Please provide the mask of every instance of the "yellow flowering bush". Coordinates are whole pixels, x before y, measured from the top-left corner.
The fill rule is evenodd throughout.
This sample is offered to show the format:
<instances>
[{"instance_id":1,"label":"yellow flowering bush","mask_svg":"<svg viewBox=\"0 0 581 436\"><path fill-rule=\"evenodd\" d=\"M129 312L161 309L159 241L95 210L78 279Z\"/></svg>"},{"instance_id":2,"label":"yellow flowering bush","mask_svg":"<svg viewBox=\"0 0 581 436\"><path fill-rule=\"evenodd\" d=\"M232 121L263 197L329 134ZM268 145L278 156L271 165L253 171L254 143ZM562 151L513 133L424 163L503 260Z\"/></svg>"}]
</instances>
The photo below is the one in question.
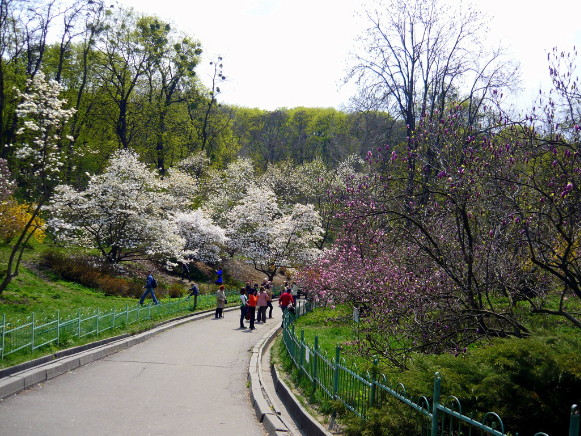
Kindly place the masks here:
<instances>
[{"instance_id":1,"label":"yellow flowering bush","mask_svg":"<svg viewBox=\"0 0 581 436\"><path fill-rule=\"evenodd\" d=\"M9 243L22 232L26 224L31 218L35 205L26 203L20 203L11 198L0 202L0 240L4 243ZM33 223L28 232L32 233L36 241L41 242L45 239L46 235L44 230L45 226L44 220L38 216L33 219Z\"/></svg>"}]
</instances>

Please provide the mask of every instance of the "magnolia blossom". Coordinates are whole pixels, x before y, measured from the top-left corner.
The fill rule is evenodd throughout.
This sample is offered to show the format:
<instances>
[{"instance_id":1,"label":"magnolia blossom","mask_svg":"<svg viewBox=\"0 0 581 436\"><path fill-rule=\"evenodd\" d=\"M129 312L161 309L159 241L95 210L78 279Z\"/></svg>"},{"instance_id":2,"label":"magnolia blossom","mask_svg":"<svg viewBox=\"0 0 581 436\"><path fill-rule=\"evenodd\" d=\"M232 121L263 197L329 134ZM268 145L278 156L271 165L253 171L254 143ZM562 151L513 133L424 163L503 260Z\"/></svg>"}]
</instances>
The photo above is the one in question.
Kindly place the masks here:
<instances>
[{"instance_id":1,"label":"magnolia blossom","mask_svg":"<svg viewBox=\"0 0 581 436\"><path fill-rule=\"evenodd\" d=\"M12 193L15 186L14 182L10 178L10 173L7 162L5 159L0 158L0 201L7 199Z\"/></svg>"},{"instance_id":2,"label":"magnolia blossom","mask_svg":"<svg viewBox=\"0 0 581 436\"><path fill-rule=\"evenodd\" d=\"M189 210L199 193L200 189L198 181L190 175L177 169L170 168L167 175L163 181L166 191L171 199L177 199L178 201L173 203L171 206L174 210Z\"/></svg>"},{"instance_id":3,"label":"magnolia blossom","mask_svg":"<svg viewBox=\"0 0 581 436\"><path fill-rule=\"evenodd\" d=\"M303 205L299 204L279 206L273 191L267 188L251 187L247 193L246 197L228 213L226 234L230 239L229 245L232 250L251 260L257 270L264 272L272 278L280 266L287 266L291 267L314 261L319 256L320 251L314 247L321 237L320 217L312 205Z\"/></svg>"},{"instance_id":4,"label":"magnolia blossom","mask_svg":"<svg viewBox=\"0 0 581 436\"><path fill-rule=\"evenodd\" d=\"M228 240L225 235L225 231L218 226L214 225L202 210L197 210L190 212L180 212L175 214L174 217L178 230L179 235L185 240L185 247L184 256L192 258L204 262L215 263L221 260L220 254Z\"/></svg>"},{"instance_id":5,"label":"magnolia blossom","mask_svg":"<svg viewBox=\"0 0 581 436\"><path fill-rule=\"evenodd\" d=\"M18 97L21 101L17 108L17 114L22 123L22 127L18 129L19 142L16 146L15 156L30 163L31 175L42 178L48 181L55 180L63 165L65 157L63 149L59 145L60 137L58 133L61 127L74 113L76 109L65 109L66 101L58 97L64 88L57 82L53 80L46 80L45 75L40 71L32 79L28 81L27 92L21 92L17 90Z\"/></svg>"},{"instance_id":6,"label":"magnolia blossom","mask_svg":"<svg viewBox=\"0 0 581 436\"><path fill-rule=\"evenodd\" d=\"M167 260L181 257L185 241L179 234L177 224L168 212L176 200L165 191L165 187L152 170L138 160L137 155L130 151L120 151L114 155L104 173L90 178L87 190L79 192L67 185L58 186L49 206L50 217L48 224L58 240L97 249L111 262L147 257L160 257Z\"/></svg>"},{"instance_id":7,"label":"magnolia blossom","mask_svg":"<svg viewBox=\"0 0 581 436\"><path fill-rule=\"evenodd\" d=\"M207 156L205 151L200 151L193 154L179 162L176 166L178 170L187 174L191 177L198 181L205 175L207 171L210 166L210 160Z\"/></svg>"},{"instance_id":8,"label":"magnolia blossom","mask_svg":"<svg viewBox=\"0 0 581 436\"><path fill-rule=\"evenodd\" d=\"M241 158L229 164L226 169L211 171L202 186L206 196L205 208L211 213L211 217L215 222L224 227L228 224L226 217L231 208L243 199L250 188L255 185L254 167L251 159Z\"/></svg>"}]
</instances>

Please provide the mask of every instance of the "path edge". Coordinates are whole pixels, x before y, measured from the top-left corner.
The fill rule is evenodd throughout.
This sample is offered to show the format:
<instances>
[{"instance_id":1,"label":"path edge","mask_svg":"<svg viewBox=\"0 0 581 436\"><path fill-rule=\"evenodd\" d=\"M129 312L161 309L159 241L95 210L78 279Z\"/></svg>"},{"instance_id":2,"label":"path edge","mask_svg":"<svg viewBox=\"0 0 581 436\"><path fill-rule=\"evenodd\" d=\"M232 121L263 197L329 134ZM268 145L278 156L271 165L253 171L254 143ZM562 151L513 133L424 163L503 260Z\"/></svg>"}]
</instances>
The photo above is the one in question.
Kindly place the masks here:
<instances>
[{"instance_id":1,"label":"path edge","mask_svg":"<svg viewBox=\"0 0 581 436\"><path fill-rule=\"evenodd\" d=\"M250 396L258 419L264 426L269 435L276 436L291 435L292 432L279 411L277 411L264 387L262 362L263 352L276 338L283 329L280 323L262 337L253 348L249 366L248 379L250 383ZM331 432L327 431L300 403L290 389L279 376L274 364L270 363L270 371L278 398L288 410L297 428L304 434L315 436L332 436Z\"/></svg>"}]
</instances>

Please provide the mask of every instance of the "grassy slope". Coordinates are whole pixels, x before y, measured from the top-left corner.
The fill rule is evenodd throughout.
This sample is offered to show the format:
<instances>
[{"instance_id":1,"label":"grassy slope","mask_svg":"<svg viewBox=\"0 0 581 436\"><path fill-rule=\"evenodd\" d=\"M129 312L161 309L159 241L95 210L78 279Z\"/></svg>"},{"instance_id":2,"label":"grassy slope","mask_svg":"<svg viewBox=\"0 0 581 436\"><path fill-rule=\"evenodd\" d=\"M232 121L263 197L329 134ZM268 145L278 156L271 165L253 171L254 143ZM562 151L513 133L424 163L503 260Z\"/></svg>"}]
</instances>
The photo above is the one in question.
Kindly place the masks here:
<instances>
[{"instance_id":1,"label":"grassy slope","mask_svg":"<svg viewBox=\"0 0 581 436\"><path fill-rule=\"evenodd\" d=\"M136 300L132 298L126 298L106 296L101 292L85 287L76 283L64 281L52 276L47 272L41 272L34 268L38 258L47 247L43 244L25 251L24 260L19 270L19 275L12 280L8 287L0 296L0 315L6 315L8 320L14 320L31 315L33 311L39 317L54 315L58 310L63 315L81 310L94 310L98 308L102 310L121 309L127 304L136 305ZM8 247L2 246L0 250L0 265L4 265L9 254Z\"/></svg>"}]
</instances>

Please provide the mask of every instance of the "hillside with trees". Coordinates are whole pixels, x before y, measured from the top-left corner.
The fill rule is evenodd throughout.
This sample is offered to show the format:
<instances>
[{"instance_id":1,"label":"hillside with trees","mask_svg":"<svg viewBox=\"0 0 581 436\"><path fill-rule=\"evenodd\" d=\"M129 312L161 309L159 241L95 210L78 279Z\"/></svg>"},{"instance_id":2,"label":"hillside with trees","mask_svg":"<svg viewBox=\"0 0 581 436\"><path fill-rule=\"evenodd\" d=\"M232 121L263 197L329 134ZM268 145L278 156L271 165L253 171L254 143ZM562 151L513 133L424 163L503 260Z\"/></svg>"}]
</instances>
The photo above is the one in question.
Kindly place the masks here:
<instances>
[{"instance_id":1,"label":"hillside with trees","mask_svg":"<svg viewBox=\"0 0 581 436\"><path fill-rule=\"evenodd\" d=\"M513 91L518 71L500 50L486 51L484 18L475 10L448 11L438 0L388 1L384 7L363 11L369 23L348 78L360 85L350 110L297 107L272 111L221 104L221 84L227 80L227 58L212 59L213 79L209 88L197 76L204 44L155 17L95 0L45 0L32 7L26 0L0 0L0 300L19 273L22 258L35 242L86 254L93 263L121 269L123 264L150 262L171 275L180 264L197 263L214 266L229 258L244 262L269 279L286 270L313 299L325 305L344 305L362 310L357 349L403 372L418 355L461 355L500 338L526 339L539 334L564 334L578 345L581 326L581 107L576 52L554 49L546 58L552 84L525 114L517 116L505 106L505 96ZM567 369L577 384L581 378L578 366Z\"/></svg>"}]
</instances>

